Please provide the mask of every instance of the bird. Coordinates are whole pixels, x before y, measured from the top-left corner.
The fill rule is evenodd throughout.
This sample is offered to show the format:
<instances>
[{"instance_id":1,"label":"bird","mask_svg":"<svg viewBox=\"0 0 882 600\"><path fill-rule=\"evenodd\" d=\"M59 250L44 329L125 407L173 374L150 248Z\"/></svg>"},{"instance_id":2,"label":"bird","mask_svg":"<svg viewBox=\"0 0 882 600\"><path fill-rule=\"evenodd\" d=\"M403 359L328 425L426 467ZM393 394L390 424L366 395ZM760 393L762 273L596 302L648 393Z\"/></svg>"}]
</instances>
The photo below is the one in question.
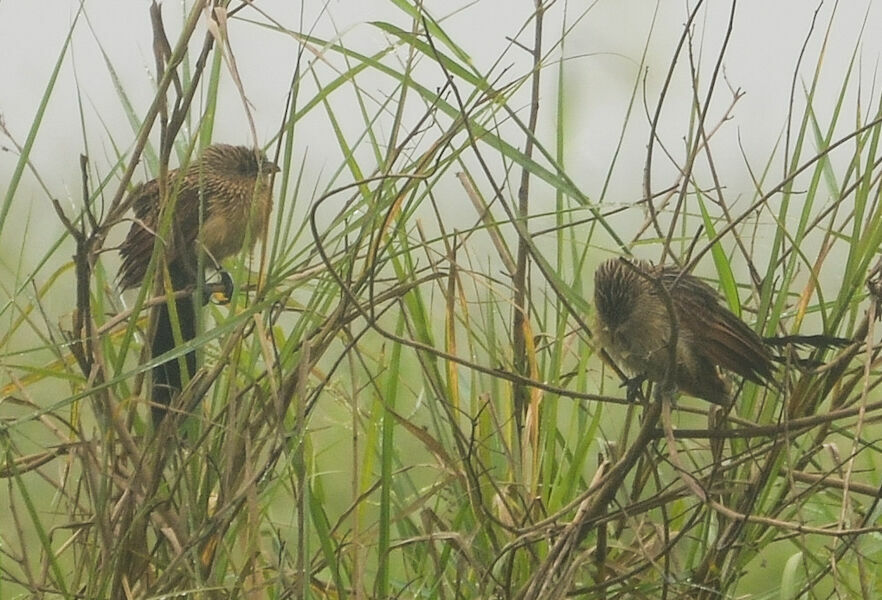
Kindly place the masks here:
<instances>
[{"instance_id":1,"label":"bird","mask_svg":"<svg viewBox=\"0 0 882 600\"><path fill-rule=\"evenodd\" d=\"M630 371L657 383L669 382L681 392L723 406L731 404L729 388L720 371L721 367L762 386L773 383L773 355L767 342L720 302L720 295L703 281L675 267L653 265L641 259L628 263L614 257L602 263L594 273L595 289L596 331L600 344L614 360ZM660 284L669 295L677 325L674 372L669 374L672 319Z\"/></svg>"},{"instance_id":2,"label":"bird","mask_svg":"<svg viewBox=\"0 0 882 600\"><path fill-rule=\"evenodd\" d=\"M203 274L199 272L199 264L219 267L221 261L241 251L249 240L249 249L266 234L266 226L272 206L272 175L280 170L262 151L243 146L214 144L205 148L187 168L168 171L165 189L156 178L136 186L129 194L135 216L120 250L122 261L117 278L122 290L139 286L144 282L155 244L160 244L174 292L195 287ZM184 380L180 359L176 358L154 366L152 373L152 416L154 425L159 425L167 413L167 408L181 390ZM151 356L155 358L175 349L175 330L168 303L164 302L154 308L155 329L151 341ZM190 295L173 300L181 337L184 342L195 338L196 318L194 300ZM164 237L159 234L163 198L170 199L176 197L170 230ZM196 351L188 351L183 357L188 379L196 370ZM222 273L222 277L231 284L229 277Z\"/></svg>"}]
</instances>

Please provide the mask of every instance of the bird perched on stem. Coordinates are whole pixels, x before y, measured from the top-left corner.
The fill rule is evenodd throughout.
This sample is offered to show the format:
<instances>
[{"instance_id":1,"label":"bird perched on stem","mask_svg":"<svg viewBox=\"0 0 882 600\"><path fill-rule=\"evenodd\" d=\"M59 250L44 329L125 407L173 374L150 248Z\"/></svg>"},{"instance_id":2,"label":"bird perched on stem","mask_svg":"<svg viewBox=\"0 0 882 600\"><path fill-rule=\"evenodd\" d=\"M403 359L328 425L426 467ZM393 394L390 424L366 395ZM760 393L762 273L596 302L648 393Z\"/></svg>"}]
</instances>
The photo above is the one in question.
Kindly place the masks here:
<instances>
[{"instance_id":1,"label":"bird perched on stem","mask_svg":"<svg viewBox=\"0 0 882 600\"><path fill-rule=\"evenodd\" d=\"M769 347L791 344L822 347L847 345L850 340L821 335L762 338L722 304L716 291L696 277L669 266L655 266L641 259L629 263L619 259L610 259L600 265L595 273L596 332L601 345L614 360L631 372L658 383L665 382L670 366L669 341L676 330L674 370L667 380L683 393L725 406L730 403L729 389L718 368L723 368L758 384L773 384L773 354Z\"/></svg>"},{"instance_id":2,"label":"bird perched on stem","mask_svg":"<svg viewBox=\"0 0 882 600\"><path fill-rule=\"evenodd\" d=\"M280 169L260 151L241 146L215 144L204 149L199 158L185 169L169 171L165 191L157 179L139 185L131 193L135 217L125 240L121 246L122 264L119 273L120 286L124 289L139 286L146 275L155 244L160 244L171 284L171 292L196 287L201 277L200 264L219 266L220 261L240 251L248 239L252 245L264 235L272 203L271 175ZM160 304L154 310L155 327L151 341L151 353L154 358L170 351L176 346L176 335L183 343L195 337L196 317L193 297L187 296ZM195 351L188 351L182 359L176 358L153 367L153 420L157 425L166 413L166 408L181 389L184 381L182 366L188 379L194 374L196 367ZM161 217L165 212L164 202L174 209L168 234L161 235ZM166 291L160 282L159 293ZM156 271L162 273L161 264Z\"/></svg>"}]
</instances>

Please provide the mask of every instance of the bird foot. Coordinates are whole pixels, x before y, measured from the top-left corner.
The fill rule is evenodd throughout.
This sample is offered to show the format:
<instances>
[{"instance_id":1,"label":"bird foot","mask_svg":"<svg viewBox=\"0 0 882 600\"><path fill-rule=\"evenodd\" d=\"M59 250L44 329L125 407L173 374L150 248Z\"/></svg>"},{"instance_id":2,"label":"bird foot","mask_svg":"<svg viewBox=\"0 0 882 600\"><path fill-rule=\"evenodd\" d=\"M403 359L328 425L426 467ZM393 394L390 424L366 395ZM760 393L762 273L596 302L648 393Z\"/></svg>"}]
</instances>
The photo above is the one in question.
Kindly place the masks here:
<instances>
[{"instance_id":1,"label":"bird foot","mask_svg":"<svg viewBox=\"0 0 882 600\"><path fill-rule=\"evenodd\" d=\"M213 304L220 305L224 305L230 303L235 287L232 279L229 273L224 270L219 270L218 273L220 278L220 282L208 283L204 286L204 293L203 304L207 304L210 300Z\"/></svg>"},{"instance_id":2,"label":"bird foot","mask_svg":"<svg viewBox=\"0 0 882 600\"><path fill-rule=\"evenodd\" d=\"M636 402L639 396L640 388L647 378L645 375L637 375L637 376L627 379L619 386L626 388L626 399L632 403Z\"/></svg>"}]
</instances>

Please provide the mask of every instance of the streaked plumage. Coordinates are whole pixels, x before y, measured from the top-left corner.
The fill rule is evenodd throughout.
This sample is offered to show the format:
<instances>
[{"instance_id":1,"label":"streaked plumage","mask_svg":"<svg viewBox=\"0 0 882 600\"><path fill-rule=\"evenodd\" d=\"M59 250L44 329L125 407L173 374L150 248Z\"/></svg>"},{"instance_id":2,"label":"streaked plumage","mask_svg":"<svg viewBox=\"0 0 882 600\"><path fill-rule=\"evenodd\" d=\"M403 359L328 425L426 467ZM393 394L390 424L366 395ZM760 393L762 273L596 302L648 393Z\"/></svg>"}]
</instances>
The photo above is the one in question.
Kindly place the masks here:
<instances>
[{"instance_id":1,"label":"streaked plumage","mask_svg":"<svg viewBox=\"0 0 882 600\"><path fill-rule=\"evenodd\" d=\"M772 376L772 357L762 338L719 302L721 298L711 287L690 274L682 274L676 268L657 266L640 260L632 262L641 272L661 282L671 298L678 322L676 353L676 373L672 374L671 380L681 392L721 405L729 404L729 390L717 367L728 370L757 383L767 382ZM671 331L671 321L664 299L652 282L618 259L610 259L599 266L595 273L596 331L600 342L613 359L630 371L656 382L663 382L669 363L668 341Z\"/></svg>"},{"instance_id":2,"label":"streaked plumage","mask_svg":"<svg viewBox=\"0 0 882 600\"><path fill-rule=\"evenodd\" d=\"M243 146L216 144L205 148L199 160L193 162L178 183L179 169L169 171L167 179L172 194L177 188L177 201L171 231L164 241L168 263L184 270L194 283L197 249L205 250L208 256L205 264L214 264L241 250L249 228L252 244L264 234L266 218L273 205L269 177L278 167L262 154ZM120 250L123 260L119 275L120 284L124 289L139 285L145 275L158 233L160 192L158 180L154 179L140 185L132 192L135 219ZM203 205L200 222L200 197Z\"/></svg>"},{"instance_id":3,"label":"streaked plumage","mask_svg":"<svg viewBox=\"0 0 882 600\"><path fill-rule=\"evenodd\" d=\"M243 146L218 144L207 147L183 174L180 170L169 171L167 178L169 188L167 198L176 197L170 232L161 239L173 288L179 290L195 285L201 275L198 271L199 255L204 252L203 265L219 266L220 261L242 250L248 235L252 244L264 235L268 216L272 206L271 174L279 169L261 153ZM120 249L123 261L119 273L119 281L122 289L138 286L144 280L159 233L162 196L159 182L154 179L134 188L132 201L135 218ZM165 408L182 388L184 380L179 359L157 365L153 370L153 419L157 424L166 414ZM160 304L155 309L156 328L151 341L152 357L163 355L176 346L168 304ZM174 301L182 339L186 341L195 337L195 306L192 298L184 297ZM196 368L196 354L191 351L184 356L187 376L191 378Z\"/></svg>"}]
</instances>

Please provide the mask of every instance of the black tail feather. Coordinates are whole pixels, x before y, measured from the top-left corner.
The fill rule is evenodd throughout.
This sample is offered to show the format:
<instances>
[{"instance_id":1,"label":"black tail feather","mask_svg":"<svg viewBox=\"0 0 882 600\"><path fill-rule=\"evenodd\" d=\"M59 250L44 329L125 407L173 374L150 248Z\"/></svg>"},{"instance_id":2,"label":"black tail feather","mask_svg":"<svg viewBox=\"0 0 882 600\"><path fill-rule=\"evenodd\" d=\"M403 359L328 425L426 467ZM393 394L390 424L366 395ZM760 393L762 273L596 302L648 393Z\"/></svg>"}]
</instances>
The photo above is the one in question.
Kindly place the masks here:
<instances>
[{"instance_id":1,"label":"black tail feather","mask_svg":"<svg viewBox=\"0 0 882 600\"><path fill-rule=\"evenodd\" d=\"M840 348L853 344L854 340L821 334L816 335L794 335L770 337L764 338L765 343L770 346L781 348L792 346L803 350L808 349ZM824 361L810 358L797 357L793 352L785 355L773 356L774 361L780 363L788 363L803 371L815 369L824 365Z\"/></svg>"},{"instance_id":2,"label":"black tail feather","mask_svg":"<svg viewBox=\"0 0 882 600\"><path fill-rule=\"evenodd\" d=\"M153 383L152 402L152 418L155 426L159 425L167 413L167 408L183 388L183 383L193 376L196 370L196 350L191 350L182 357L177 357L155 366L152 372ZM151 356L155 358L176 348L175 337L175 327L172 321L168 303L163 303L156 307L156 324L151 346ZM196 312L192 296L174 299L181 339L185 343L196 337ZM189 286L191 278L177 265L173 263L169 267L173 289L178 291ZM183 376L182 365L186 370L186 377Z\"/></svg>"},{"instance_id":3,"label":"black tail feather","mask_svg":"<svg viewBox=\"0 0 882 600\"><path fill-rule=\"evenodd\" d=\"M854 342L850 339L822 334L816 335L793 335L768 337L762 338L767 345L774 347L783 347L788 345L792 345L805 348L818 348L845 347Z\"/></svg>"}]
</instances>

